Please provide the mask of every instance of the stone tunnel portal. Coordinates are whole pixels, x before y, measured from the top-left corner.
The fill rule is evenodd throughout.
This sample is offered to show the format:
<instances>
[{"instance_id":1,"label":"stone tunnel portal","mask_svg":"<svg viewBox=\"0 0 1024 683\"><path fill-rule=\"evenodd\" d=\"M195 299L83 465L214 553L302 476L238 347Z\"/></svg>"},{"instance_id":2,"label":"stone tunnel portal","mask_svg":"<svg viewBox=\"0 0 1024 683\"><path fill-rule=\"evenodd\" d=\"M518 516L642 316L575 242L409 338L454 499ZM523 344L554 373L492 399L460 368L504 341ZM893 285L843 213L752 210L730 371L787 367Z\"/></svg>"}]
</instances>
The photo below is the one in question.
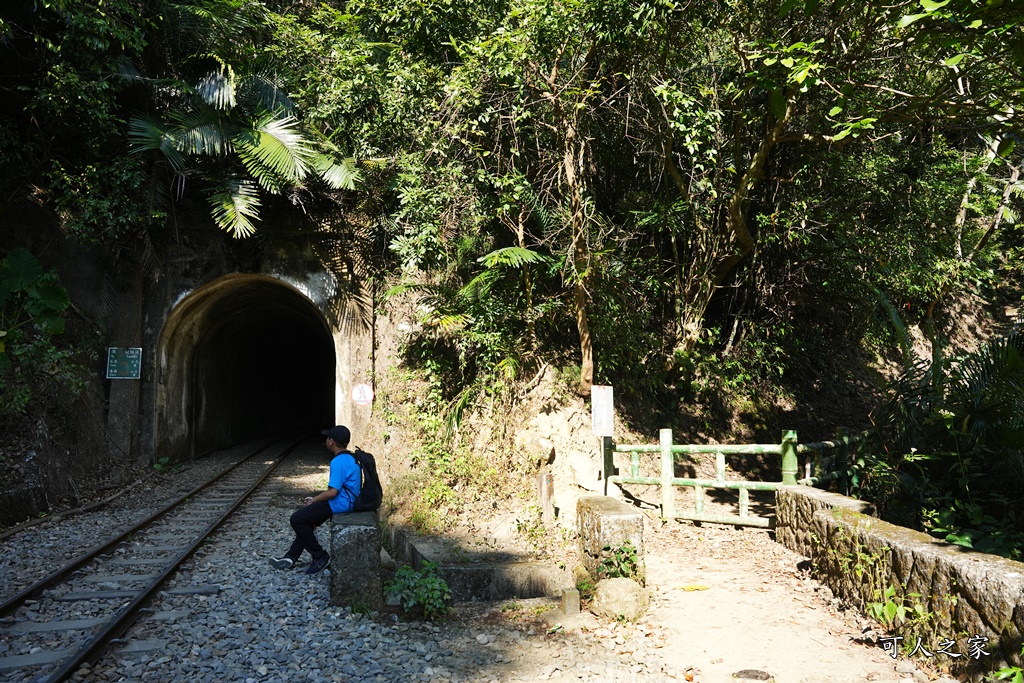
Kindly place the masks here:
<instances>
[{"instance_id":1,"label":"stone tunnel portal","mask_svg":"<svg viewBox=\"0 0 1024 683\"><path fill-rule=\"evenodd\" d=\"M333 336L321 312L303 293L276 279L259 275L234 275L222 277L192 292L177 304L166 321L158 343L155 440L155 458L167 457L173 462L195 457L212 449L286 431L321 429L333 423L336 379L336 357Z\"/></svg>"}]
</instances>

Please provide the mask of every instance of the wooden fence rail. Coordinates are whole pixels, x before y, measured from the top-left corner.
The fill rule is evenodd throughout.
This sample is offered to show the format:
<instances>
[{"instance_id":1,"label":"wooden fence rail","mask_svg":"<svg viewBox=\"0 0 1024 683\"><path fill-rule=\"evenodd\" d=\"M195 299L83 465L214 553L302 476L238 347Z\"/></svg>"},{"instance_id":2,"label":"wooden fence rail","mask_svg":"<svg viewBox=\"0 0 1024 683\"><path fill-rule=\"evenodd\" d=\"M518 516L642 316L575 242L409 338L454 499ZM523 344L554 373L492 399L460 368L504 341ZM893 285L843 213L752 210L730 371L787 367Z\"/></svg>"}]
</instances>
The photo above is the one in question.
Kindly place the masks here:
<instances>
[{"instance_id":1,"label":"wooden fence rail","mask_svg":"<svg viewBox=\"0 0 1024 683\"><path fill-rule=\"evenodd\" d=\"M750 444L734 445L712 444L673 444L671 429L662 429L659 433L659 445L630 445L616 444L611 437L602 437L601 446L606 496L610 484L635 484L661 487L662 519L686 519L695 521L769 528L772 524L772 519L749 514L749 490L775 490L782 486L800 484L818 487L836 481L842 493L848 489L850 447L865 438L869 432L850 436L844 429L837 430L836 440L799 444L795 430L784 430L780 444ZM731 455L781 455L782 481L768 482L726 479L726 458ZM675 454L714 454L716 459L716 475L714 479L681 478L675 476ZM705 513L705 493L707 489L738 490L739 515ZM694 511L676 512L674 501L674 487L694 488ZM640 476L641 455L660 454L660 477ZM614 453L630 453L629 475L620 474L614 463ZM800 454L806 457L806 477L798 480ZM825 455L830 451L835 453L830 457Z\"/></svg>"}]
</instances>

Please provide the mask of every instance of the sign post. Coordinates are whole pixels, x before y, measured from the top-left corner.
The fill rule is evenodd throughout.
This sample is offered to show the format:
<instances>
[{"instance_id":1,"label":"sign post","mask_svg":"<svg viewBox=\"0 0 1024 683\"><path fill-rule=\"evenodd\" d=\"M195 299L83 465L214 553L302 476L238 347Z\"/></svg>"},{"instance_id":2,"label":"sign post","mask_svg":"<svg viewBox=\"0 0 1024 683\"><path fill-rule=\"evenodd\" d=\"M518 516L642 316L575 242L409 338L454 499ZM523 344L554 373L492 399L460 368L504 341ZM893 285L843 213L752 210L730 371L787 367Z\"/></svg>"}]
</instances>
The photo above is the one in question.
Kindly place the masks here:
<instances>
[{"instance_id":1,"label":"sign post","mask_svg":"<svg viewBox=\"0 0 1024 683\"><path fill-rule=\"evenodd\" d=\"M106 379L141 379L142 348L108 347L108 351Z\"/></svg>"},{"instance_id":2,"label":"sign post","mask_svg":"<svg viewBox=\"0 0 1024 683\"><path fill-rule=\"evenodd\" d=\"M614 436L613 386L594 385L591 389L592 407L592 431L597 437Z\"/></svg>"}]
</instances>

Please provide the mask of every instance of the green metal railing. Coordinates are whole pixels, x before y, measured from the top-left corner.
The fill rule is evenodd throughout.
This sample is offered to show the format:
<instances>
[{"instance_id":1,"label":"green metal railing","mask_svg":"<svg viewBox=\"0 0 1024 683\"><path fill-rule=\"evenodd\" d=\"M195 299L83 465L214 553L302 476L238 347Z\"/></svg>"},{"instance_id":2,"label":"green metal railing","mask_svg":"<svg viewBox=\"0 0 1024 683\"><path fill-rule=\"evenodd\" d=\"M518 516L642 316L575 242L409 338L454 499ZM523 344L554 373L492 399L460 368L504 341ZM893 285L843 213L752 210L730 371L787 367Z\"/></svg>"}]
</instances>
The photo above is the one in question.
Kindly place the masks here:
<instances>
[{"instance_id":1,"label":"green metal railing","mask_svg":"<svg viewBox=\"0 0 1024 683\"><path fill-rule=\"evenodd\" d=\"M610 483L661 486L662 519L685 519L696 521L767 528L772 525L772 519L749 514L749 490L774 490L787 485L822 485L837 480L841 491L846 492L850 445L863 438L867 433L851 436L844 430L838 430L836 441L799 444L794 430L784 430L780 444L714 445L673 445L671 429L661 429L659 435L659 445L629 445L615 444L611 437L602 437L603 466L606 496ZM766 482L725 479L726 457L730 455L766 455L781 455L782 482ZM675 454L714 454L716 458L716 474L715 479L675 478ZM705 513L705 489L738 490L739 515ZM676 512L674 502L674 487L694 488L694 511ZM640 455L660 453L661 471L660 477L645 477L640 475ZM614 465L614 453L631 453L630 475L620 475ZM800 454L813 458L814 475L798 480ZM823 455L827 450L835 450L830 464Z\"/></svg>"}]
</instances>

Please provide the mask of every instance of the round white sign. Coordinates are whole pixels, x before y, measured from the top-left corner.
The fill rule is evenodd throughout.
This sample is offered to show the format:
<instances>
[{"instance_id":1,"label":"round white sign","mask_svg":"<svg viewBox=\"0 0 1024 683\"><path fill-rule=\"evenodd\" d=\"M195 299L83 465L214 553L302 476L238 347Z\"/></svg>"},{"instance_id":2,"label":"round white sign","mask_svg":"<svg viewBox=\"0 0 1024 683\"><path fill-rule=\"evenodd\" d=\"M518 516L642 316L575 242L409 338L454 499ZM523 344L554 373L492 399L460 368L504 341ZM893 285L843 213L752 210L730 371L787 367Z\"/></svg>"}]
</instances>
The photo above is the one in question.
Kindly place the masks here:
<instances>
[{"instance_id":1,"label":"round white sign","mask_svg":"<svg viewBox=\"0 0 1024 683\"><path fill-rule=\"evenodd\" d=\"M368 384L362 383L354 386L352 390L352 401L358 406L366 406L371 404L374 397L374 393L372 387Z\"/></svg>"}]
</instances>

